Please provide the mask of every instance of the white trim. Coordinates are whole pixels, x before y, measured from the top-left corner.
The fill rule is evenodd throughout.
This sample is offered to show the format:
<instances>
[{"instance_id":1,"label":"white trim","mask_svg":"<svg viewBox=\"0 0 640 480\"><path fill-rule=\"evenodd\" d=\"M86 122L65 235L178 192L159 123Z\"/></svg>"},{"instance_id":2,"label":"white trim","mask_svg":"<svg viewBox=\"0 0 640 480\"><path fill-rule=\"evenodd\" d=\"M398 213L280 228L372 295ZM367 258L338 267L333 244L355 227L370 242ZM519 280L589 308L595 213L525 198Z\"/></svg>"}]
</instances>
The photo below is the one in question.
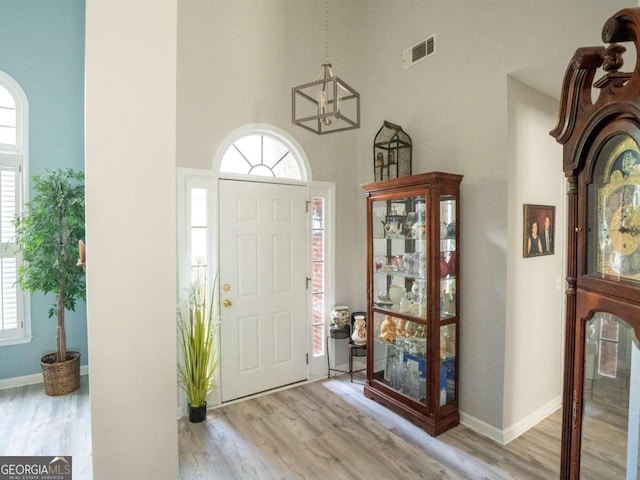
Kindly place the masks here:
<instances>
[{"instance_id":1,"label":"white trim","mask_svg":"<svg viewBox=\"0 0 640 480\"><path fill-rule=\"evenodd\" d=\"M5 379L0 379L0 390L36 384L43 383L43 378L42 373L36 373L38 374L33 374ZM80 375L89 375L89 369L88 365L83 365L85 366L80 366Z\"/></svg>"},{"instance_id":2,"label":"white trim","mask_svg":"<svg viewBox=\"0 0 640 480\"><path fill-rule=\"evenodd\" d=\"M508 444L546 418L562 406L562 400L561 396L557 396L535 411L531 413L524 418L505 429L503 433L504 444Z\"/></svg>"},{"instance_id":3,"label":"white trim","mask_svg":"<svg viewBox=\"0 0 640 480\"><path fill-rule=\"evenodd\" d=\"M312 170L307 156L301 145L286 131L270 124L256 123L245 125L236 129L227 135L218 147L214 156L212 168L216 175L220 177L229 178L228 174L220 172L220 165L225 153L232 144L241 138L253 134L270 136L285 144L299 163L302 178L300 180L303 182L312 182ZM245 180L256 177L248 176L241 176ZM265 180L260 176L260 181Z\"/></svg>"},{"instance_id":4,"label":"white trim","mask_svg":"<svg viewBox=\"0 0 640 480\"><path fill-rule=\"evenodd\" d=\"M33 338L30 331L28 335L26 333L16 337L12 337L4 339L0 339L0 347L7 346L25 344L31 342Z\"/></svg>"},{"instance_id":5,"label":"white trim","mask_svg":"<svg viewBox=\"0 0 640 480\"><path fill-rule=\"evenodd\" d=\"M309 182L298 180L279 177L255 176L238 174L223 172L219 172L217 178L219 180L232 180L248 182L277 184L288 185L306 186Z\"/></svg>"},{"instance_id":6,"label":"white trim","mask_svg":"<svg viewBox=\"0 0 640 480\"><path fill-rule=\"evenodd\" d=\"M470 415L468 415L461 411L460 414L460 424L461 424L482 435L504 446L503 437L503 431L489 424Z\"/></svg>"},{"instance_id":7,"label":"white trim","mask_svg":"<svg viewBox=\"0 0 640 480\"><path fill-rule=\"evenodd\" d=\"M546 404L522 419L505 429L501 430L474 417L463 412L460 412L460 422L461 424L482 435L489 438L502 445L506 445L539 423L557 410L562 407L562 400L559 395Z\"/></svg>"},{"instance_id":8,"label":"white trim","mask_svg":"<svg viewBox=\"0 0 640 480\"><path fill-rule=\"evenodd\" d=\"M190 258L191 258L189 234L190 230L188 222L190 218L190 191L193 187L206 189L208 202L207 220L209 240L208 277L212 278L217 269L217 235L213 234L213 230L211 226L216 225L217 219L217 183L215 175L211 170L179 167L177 173L177 254L182 256L178 257L177 266L178 277L176 297L177 301L177 308L186 300L191 282ZM179 387L178 408L178 417L184 416L188 410L188 400L185 392ZM219 403L219 394L215 388L206 401L212 403ZM176 334L177 359L181 358L182 354L180 350L179 339ZM219 368L215 374L214 383L219 386Z\"/></svg>"},{"instance_id":9,"label":"white trim","mask_svg":"<svg viewBox=\"0 0 640 480\"><path fill-rule=\"evenodd\" d=\"M212 410L238 403L243 402L247 400L258 398L263 396L297 387L302 386L313 383L320 380L324 380L324 376L323 378L319 378L298 382L269 390L240 398L217 404L206 409L208 410Z\"/></svg>"}]
</instances>

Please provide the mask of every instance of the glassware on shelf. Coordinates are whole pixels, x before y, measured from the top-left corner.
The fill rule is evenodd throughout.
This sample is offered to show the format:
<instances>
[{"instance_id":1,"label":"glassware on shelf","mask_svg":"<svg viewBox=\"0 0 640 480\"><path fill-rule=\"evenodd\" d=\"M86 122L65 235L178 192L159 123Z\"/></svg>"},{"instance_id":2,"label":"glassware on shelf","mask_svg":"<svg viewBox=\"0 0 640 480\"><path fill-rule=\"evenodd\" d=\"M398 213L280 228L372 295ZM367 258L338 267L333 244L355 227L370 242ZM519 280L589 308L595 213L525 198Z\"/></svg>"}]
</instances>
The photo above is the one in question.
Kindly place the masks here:
<instances>
[{"instance_id":1,"label":"glassware on shelf","mask_svg":"<svg viewBox=\"0 0 640 480\"><path fill-rule=\"evenodd\" d=\"M403 288L403 295L399 305L399 311L402 313L410 313L411 311L411 303L405 290Z\"/></svg>"},{"instance_id":2,"label":"glassware on shelf","mask_svg":"<svg viewBox=\"0 0 640 480\"><path fill-rule=\"evenodd\" d=\"M447 277L446 279L442 279L440 283L440 318L445 319L453 317L456 315L456 282L454 277Z\"/></svg>"},{"instance_id":3,"label":"glassware on shelf","mask_svg":"<svg viewBox=\"0 0 640 480\"><path fill-rule=\"evenodd\" d=\"M425 399L426 393L426 385L425 380L419 367L419 362L408 358L403 370L403 385L402 392L413 399L421 401Z\"/></svg>"},{"instance_id":4,"label":"glassware on shelf","mask_svg":"<svg viewBox=\"0 0 640 480\"><path fill-rule=\"evenodd\" d=\"M389 374L389 382L391 387L399 391L403 391L404 385L405 371L406 365L404 361L403 350L396 349L390 357L387 367Z\"/></svg>"}]
</instances>

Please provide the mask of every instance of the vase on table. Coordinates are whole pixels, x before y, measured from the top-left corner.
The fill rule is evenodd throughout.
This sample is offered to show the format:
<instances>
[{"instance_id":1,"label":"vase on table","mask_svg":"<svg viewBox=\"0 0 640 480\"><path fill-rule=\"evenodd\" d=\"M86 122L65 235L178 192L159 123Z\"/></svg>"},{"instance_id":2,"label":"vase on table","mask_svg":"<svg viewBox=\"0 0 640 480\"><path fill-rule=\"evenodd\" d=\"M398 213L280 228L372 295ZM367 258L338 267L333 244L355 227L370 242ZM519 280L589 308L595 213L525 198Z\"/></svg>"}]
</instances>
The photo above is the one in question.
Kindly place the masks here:
<instances>
[{"instance_id":1,"label":"vase on table","mask_svg":"<svg viewBox=\"0 0 640 480\"><path fill-rule=\"evenodd\" d=\"M362 315L355 315L354 320L353 332L351 338L354 344L359 345L365 345L367 337L366 334L366 326L365 317Z\"/></svg>"},{"instance_id":2,"label":"vase on table","mask_svg":"<svg viewBox=\"0 0 640 480\"><path fill-rule=\"evenodd\" d=\"M334 306L330 313L330 317L333 324L335 324L338 328L342 329L349 323L350 317L349 306Z\"/></svg>"}]
</instances>

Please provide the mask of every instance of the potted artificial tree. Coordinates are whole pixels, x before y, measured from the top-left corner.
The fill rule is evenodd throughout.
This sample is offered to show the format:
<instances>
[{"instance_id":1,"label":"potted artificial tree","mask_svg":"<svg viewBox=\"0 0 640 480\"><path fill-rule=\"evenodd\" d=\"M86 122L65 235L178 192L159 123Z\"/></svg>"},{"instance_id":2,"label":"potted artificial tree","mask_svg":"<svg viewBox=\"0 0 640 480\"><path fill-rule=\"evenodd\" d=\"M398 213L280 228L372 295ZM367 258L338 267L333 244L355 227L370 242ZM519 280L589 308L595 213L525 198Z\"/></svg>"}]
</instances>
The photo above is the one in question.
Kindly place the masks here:
<instances>
[{"instance_id":1,"label":"potted artificial tree","mask_svg":"<svg viewBox=\"0 0 640 480\"><path fill-rule=\"evenodd\" d=\"M84 174L70 169L57 169L32 177L35 195L26 204L26 211L15 218L16 243L21 251L23 263L18 272L18 284L24 291L54 293L57 300L49 311L49 317L57 316L57 352L43 356L41 362L46 394L54 396L70 393L79 388L80 353L66 351L65 310L73 311L77 300L85 298L86 287L83 271L75 265L79 255L78 243L85 235Z\"/></svg>"},{"instance_id":2,"label":"potted artificial tree","mask_svg":"<svg viewBox=\"0 0 640 480\"><path fill-rule=\"evenodd\" d=\"M215 290L216 281L209 297L205 279L193 286L186 308L187 312L178 311L178 325L179 339L182 355L182 360L178 367L179 383L187 395L189 403L189 420L195 423L204 421L206 417L206 397L212 390L214 386L214 375L219 363L217 353L215 335L216 330L215 321L217 309Z\"/></svg>"}]
</instances>

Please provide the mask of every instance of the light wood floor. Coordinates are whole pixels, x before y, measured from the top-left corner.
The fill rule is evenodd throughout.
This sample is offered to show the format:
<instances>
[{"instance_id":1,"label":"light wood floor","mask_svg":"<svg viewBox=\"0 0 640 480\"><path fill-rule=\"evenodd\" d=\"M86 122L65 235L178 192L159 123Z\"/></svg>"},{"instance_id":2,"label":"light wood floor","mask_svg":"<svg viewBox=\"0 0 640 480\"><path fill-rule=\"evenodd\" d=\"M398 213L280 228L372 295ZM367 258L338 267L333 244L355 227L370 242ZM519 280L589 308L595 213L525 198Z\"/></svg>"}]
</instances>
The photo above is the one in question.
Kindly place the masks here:
<instances>
[{"instance_id":1,"label":"light wood floor","mask_svg":"<svg viewBox=\"0 0 640 480\"><path fill-rule=\"evenodd\" d=\"M556 479L559 474L561 415L559 411L504 448L463 426L459 426L434 439L410 422L363 396L361 385L348 382L348 377L338 377L301 386L211 410L205 423L191 424L185 420L180 420L180 471L182 479L397 479Z\"/></svg>"},{"instance_id":2,"label":"light wood floor","mask_svg":"<svg viewBox=\"0 0 640 480\"><path fill-rule=\"evenodd\" d=\"M73 480L87 480L92 479L91 439L89 389L88 376L82 375L80 389L72 394L56 397L46 397L43 384L38 384L15 388L0 390L0 456L72 456Z\"/></svg>"},{"instance_id":3,"label":"light wood floor","mask_svg":"<svg viewBox=\"0 0 640 480\"><path fill-rule=\"evenodd\" d=\"M461 425L434 439L408 421L362 395L362 385L349 382L346 376L304 385L210 410L206 422L191 425L187 420L179 420L180 478L184 480L199 479L372 479L558 479L560 440L560 412L556 413L504 448ZM0 455L69 455L73 457L74 480L92 479L88 379L83 375L79 392L62 397L46 397L41 384L0 391Z\"/></svg>"}]
</instances>

